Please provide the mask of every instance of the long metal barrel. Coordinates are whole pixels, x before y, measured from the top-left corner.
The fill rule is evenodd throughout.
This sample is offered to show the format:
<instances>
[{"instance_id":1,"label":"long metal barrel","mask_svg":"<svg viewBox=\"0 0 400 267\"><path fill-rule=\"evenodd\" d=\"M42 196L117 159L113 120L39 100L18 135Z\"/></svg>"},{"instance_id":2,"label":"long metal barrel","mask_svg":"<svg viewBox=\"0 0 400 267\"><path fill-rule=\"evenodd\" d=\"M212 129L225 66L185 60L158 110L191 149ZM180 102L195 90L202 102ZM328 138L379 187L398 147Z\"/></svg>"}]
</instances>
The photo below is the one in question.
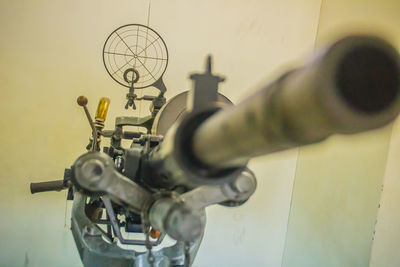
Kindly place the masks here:
<instances>
[{"instance_id":1,"label":"long metal barrel","mask_svg":"<svg viewBox=\"0 0 400 267\"><path fill-rule=\"evenodd\" d=\"M223 109L208 119L196 130L192 140L192 150L198 161L215 168L223 168L244 165L249 158L321 141L333 134L347 134L356 133L380 127L392 121L398 114L400 110L400 62L399 55L395 48L382 39L369 36L351 36L340 40L316 55L312 61L301 67L288 72L273 82L262 87L259 91L236 106Z\"/></svg>"}]
</instances>

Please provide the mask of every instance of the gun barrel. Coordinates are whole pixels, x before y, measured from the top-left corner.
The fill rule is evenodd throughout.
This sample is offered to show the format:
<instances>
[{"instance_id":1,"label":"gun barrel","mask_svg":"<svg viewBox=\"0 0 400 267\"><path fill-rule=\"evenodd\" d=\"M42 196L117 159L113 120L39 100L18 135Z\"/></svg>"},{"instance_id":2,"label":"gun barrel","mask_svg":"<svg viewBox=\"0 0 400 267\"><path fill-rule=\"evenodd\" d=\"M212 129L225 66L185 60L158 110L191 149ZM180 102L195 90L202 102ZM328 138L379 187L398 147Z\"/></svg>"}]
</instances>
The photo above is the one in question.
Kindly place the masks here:
<instances>
[{"instance_id":1,"label":"gun barrel","mask_svg":"<svg viewBox=\"0 0 400 267\"><path fill-rule=\"evenodd\" d=\"M192 137L192 152L201 163L214 168L225 168L243 165L252 157L292 148L321 141L333 134L352 134L380 127L394 120L400 110L400 62L398 53L395 48L380 38L368 36L351 36L340 40L321 52L306 65L288 72L273 82L265 86L237 106L224 108L201 124Z\"/></svg>"}]
</instances>

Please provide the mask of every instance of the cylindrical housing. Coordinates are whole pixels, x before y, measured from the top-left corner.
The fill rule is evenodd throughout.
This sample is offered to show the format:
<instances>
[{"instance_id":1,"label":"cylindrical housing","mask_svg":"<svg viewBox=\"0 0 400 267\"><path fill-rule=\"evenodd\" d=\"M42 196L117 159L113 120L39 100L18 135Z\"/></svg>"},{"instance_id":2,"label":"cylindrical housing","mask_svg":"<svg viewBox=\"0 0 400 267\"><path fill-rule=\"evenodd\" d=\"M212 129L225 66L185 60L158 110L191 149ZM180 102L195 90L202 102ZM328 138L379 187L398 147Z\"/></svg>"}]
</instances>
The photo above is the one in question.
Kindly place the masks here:
<instances>
[{"instance_id":1,"label":"cylindrical housing","mask_svg":"<svg viewBox=\"0 0 400 267\"><path fill-rule=\"evenodd\" d=\"M249 158L320 141L333 134L350 134L364 131L382 126L393 120L400 112L400 62L398 52L389 44L380 38L365 36L351 36L340 40L320 53L310 62L302 67L288 72L275 81L265 86L252 96L234 107L226 107L209 118L196 129L192 141L193 155L202 163L214 168L223 168L244 165Z\"/></svg>"}]
</instances>

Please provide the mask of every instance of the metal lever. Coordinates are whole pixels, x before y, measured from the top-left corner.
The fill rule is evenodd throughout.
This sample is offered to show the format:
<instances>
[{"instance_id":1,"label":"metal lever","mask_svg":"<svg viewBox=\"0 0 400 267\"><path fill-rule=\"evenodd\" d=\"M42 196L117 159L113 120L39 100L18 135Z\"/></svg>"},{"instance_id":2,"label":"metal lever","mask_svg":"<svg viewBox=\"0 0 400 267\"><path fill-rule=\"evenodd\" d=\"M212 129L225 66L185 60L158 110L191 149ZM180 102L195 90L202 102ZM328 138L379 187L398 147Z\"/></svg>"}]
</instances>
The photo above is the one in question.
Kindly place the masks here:
<instances>
[{"instance_id":1,"label":"metal lever","mask_svg":"<svg viewBox=\"0 0 400 267\"><path fill-rule=\"evenodd\" d=\"M146 209L153 200L151 192L143 188L120 173L114 168L114 162L107 154L98 152L89 152L78 158L74 165L74 177L73 181L76 186L94 194L108 194L108 195L112 201L122 205L128 205L130 209L139 213Z\"/></svg>"},{"instance_id":2,"label":"metal lever","mask_svg":"<svg viewBox=\"0 0 400 267\"><path fill-rule=\"evenodd\" d=\"M92 151L94 151L96 149L97 145L97 131L95 127L95 125L87 108L88 99L84 96L79 96L77 99L77 101L78 105L82 106L84 110L88 120L91 128L92 128L93 142L92 147Z\"/></svg>"}]
</instances>

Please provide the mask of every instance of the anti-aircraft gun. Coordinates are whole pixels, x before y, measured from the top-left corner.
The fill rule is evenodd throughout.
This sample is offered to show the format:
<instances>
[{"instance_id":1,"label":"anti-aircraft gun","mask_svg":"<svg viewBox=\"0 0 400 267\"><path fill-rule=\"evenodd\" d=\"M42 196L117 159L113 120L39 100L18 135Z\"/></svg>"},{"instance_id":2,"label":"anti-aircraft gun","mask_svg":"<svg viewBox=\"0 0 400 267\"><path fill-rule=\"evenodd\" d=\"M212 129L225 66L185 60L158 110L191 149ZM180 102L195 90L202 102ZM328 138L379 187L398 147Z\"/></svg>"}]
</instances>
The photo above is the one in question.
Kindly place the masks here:
<instances>
[{"instance_id":1,"label":"anti-aircraft gun","mask_svg":"<svg viewBox=\"0 0 400 267\"><path fill-rule=\"evenodd\" d=\"M100 100L94 122L86 108L87 98L78 97L78 104L83 106L92 128L92 138L87 148L88 152L79 157L70 168L66 169L64 179L60 181L30 184L32 193L54 190L69 189L68 198L74 201L71 219L71 228L81 259L85 266L190 266L199 248L205 225L205 207L212 205L239 206L246 202L256 189L256 178L246 165L252 157L319 142L334 134L351 134L378 128L394 120L400 111L400 60L397 51L383 39L370 36L350 36L340 40L319 53L310 61L301 67L287 72L271 83L263 86L252 96L235 106L224 96L218 92L218 85L224 78L213 74L211 57L207 57L205 73L190 75L194 85L190 91L179 94L166 102L164 96L166 89L162 79L168 60L168 53L164 42L158 34L143 25L131 24L119 28L110 35L104 47L104 63L110 75L119 83L129 88L126 108L135 108L135 101L151 101L151 115L143 118L133 117L116 117L115 130L104 130L104 123L110 101L105 98ZM134 92L149 83L160 90L159 95L138 98ZM176 240L176 244L156 250L166 235ZM148 251L142 252L120 248L120 244L127 245L145 246ZM144 233L143 239L129 239L122 236L124 232ZM104 146L101 153L100 138L110 138L110 146ZM142 126L146 131L127 131L126 126ZM120 142L124 139L131 140L131 147L123 147ZM144 44L137 41L147 33L149 34ZM151 55L151 49L161 49L157 55ZM152 70L158 70L157 76Z\"/></svg>"}]
</instances>

